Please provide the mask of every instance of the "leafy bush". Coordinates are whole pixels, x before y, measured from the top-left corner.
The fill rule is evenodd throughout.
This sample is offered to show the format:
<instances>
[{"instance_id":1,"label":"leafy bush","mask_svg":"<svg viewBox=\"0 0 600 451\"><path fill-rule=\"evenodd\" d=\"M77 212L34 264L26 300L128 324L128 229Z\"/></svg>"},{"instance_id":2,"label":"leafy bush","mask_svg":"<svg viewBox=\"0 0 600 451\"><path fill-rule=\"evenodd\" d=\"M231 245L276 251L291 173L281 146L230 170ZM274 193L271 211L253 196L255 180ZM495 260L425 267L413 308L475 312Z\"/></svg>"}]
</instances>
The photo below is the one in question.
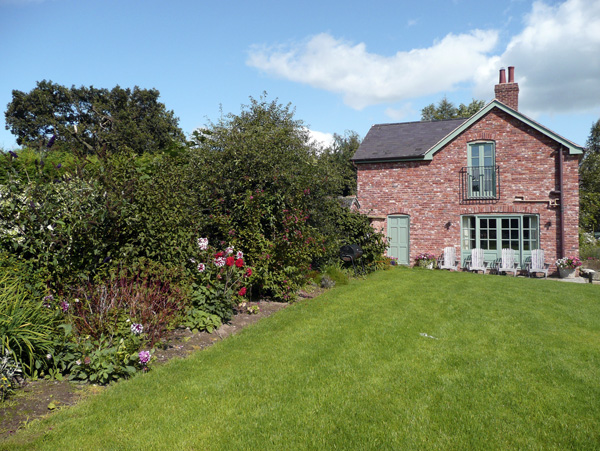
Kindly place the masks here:
<instances>
[{"instance_id":1,"label":"leafy bush","mask_svg":"<svg viewBox=\"0 0 600 451\"><path fill-rule=\"evenodd\" d=\"M323 240L315 227L309 224L309 215L306 210L293 207L271 210L274 202L271 195L260 191L249 198L244 206L247 220L236 236L251 257L255 272L253 280L258 295L270 297L278 301L292 301L297 291L305 284L306 275L311 269L311 261L324 253Z\"/></svg>"},{"instance_id":2,"label":"leafy bush","mask_svg":"<svg viewBox=\"0 0 600 451\"><path fill-rule=\"evenodd\" d=\"M37 270L47 272L54 287L58 288L95 272L105 263L104 259L111 254L112 243L105 234L109 220L103 191L96 181L81 179L63 180L59 183L34 183L24 182L18 179L12 179L6 186L0 210L0 246L21 260L28 261Z\"/></svg>"},{"instance_id":3,"label":"leafy bush","mask_svg":"<svg viewBox=\"0 0 600 451\"><path fill-rule=\"evenodd\" d=\"M340 263L339 252L342 245L355 244L361 246L363 253L361 259L367 271L382 269L386 266L383 255L387 248L383 234L374 230L366 216L343 206L335 199L330 198L322 203L321 207L311 219L322 235L326 237L324 257L315 259L314 264L315 268L324 268L328 265Z\"/></svg>"},{"instance_id":4,"label":"leafy bush","mask_svg":"<svg viewBox=\"0 0 600 451\"><path fill-rule=\"evenodd\" d=\"M14 279L25 293L32 299L42 299L48 292L49 274L42 268L36 268L33 261L17 257L7 252L0 253L0 274L8 275L12 279Z\"/></svg>"},{"instance_id":5,"label":"leafy bush","mask_svg":"<svg viewBox=\"0 0 600 451\"><path fill-rule=\"evenodd\" d=\"M24 181L53 181L62 178L64 174L74 171L77 165L77 157L71 152L64 150L59 150L55 148L50 150L45 147L37 149L26 147L16 151L12 154L8 152L2 153L0 149L0 184L6 184L12 176Z\"/></svg>"},{"instance_id":6,"label":"leafy bush","mask_svg":"<svg viewBox=\"0 0 600 451\"><path fill-rule=\"evenodd\" d=\"M220 327L222 323L220 317L214 314L211 314L197 308L190 308L186 313L184 319L180 325L188 328L193 332L200 332L204 331L211 333Z\"/></svg>"},{"instance_id":7,"label":"leafy bush","mask_svg":"<svg viewBox=\"0 0 600 451\"><path fill-rule=\"evenodd\" d=\"M191 164L194 174L194 189L200 206L206 214L200 220L200 233L214 240L228 241L245 250L247 260L255 269L253 294L257 296L270 296L277 300L289 300L301 284L313 257L322 253L322 239L314 226L308 223L311 205L317 205L324 191L317 186L325 179L317 174L319 170L316 148L311 145L308 131L299 120L295 120L292 108L261 98L244 107L239 115L230 114L225 119L196 135L196 148Z\"/></svg>"},{"instance_id":8,"label":"leafy bush","mask_svg":"<svg viewBox=\"0 0 600 451\"><path fill-rule=\"evenodd\" d=\"M54 342L55 350L49 360L53 364L47 376L62 380L62 374L68 374L70 380L86 381L101 384L106 384L124 378L130 377L140 370L147 371L150 358L148 351L140 351L145 339L142 335L134 332L133 327L121 337L107 337L101 334L99 338L74 334L72 324L62 324L61 333L56 335ZM144 353L149 355L144 359Z\"/></svg>"}]
</instances>

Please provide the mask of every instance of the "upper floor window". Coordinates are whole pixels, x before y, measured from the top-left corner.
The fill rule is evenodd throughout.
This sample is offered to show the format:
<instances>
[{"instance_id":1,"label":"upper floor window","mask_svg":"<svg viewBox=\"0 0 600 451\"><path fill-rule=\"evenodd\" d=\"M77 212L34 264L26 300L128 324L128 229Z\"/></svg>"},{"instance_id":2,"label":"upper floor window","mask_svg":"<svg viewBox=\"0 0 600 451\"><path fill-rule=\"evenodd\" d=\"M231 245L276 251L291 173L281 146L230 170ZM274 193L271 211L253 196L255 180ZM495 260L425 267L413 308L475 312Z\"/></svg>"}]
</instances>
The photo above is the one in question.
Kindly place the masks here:
<instances>
[{"instance_id":1,"label":"upper floor window","mask_svg":"<svg viewBox=\"0 0 600 451\"><path fill-rule=\"evenodd\" d=\"M477 198L488 199L496 197L496 179L495 150L495 146L493 142L477 142L469 144L468 149L468 167L466 167L468 195L469 198Z\"/></svg>"}]
</instances>

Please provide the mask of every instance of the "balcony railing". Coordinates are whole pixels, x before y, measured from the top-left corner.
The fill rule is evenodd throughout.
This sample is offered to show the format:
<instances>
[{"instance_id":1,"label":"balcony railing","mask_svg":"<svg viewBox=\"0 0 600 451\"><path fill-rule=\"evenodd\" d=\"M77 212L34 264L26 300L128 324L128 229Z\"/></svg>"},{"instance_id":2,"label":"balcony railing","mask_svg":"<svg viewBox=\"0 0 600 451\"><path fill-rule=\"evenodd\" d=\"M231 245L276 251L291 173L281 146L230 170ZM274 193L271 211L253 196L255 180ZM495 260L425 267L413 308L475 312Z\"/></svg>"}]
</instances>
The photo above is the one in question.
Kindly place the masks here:
<instances>
[{"instance_id":1,"label":"balcony railing","mask_svg":"<svg viewBox=\"0 0 600 451\"><path fill-rule=\"evenodd\" d=\"M500 195L500 175L498 166L476 166L472 167L463 167L460 172L461 198L461 203L491 203L498 200Z\"/></svg>"}]
</instances>

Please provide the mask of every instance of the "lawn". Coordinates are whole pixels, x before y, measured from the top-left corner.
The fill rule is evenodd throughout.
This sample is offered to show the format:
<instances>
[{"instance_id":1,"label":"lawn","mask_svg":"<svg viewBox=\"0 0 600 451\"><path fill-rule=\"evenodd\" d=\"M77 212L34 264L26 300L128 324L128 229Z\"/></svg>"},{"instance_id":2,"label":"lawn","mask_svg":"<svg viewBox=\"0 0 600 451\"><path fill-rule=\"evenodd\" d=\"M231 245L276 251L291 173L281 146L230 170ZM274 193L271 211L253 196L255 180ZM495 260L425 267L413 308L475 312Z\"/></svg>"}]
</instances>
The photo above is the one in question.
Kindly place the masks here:
<instances>
[{"instance_id":1,"label":"lawn","mask_svg":"<svg viewBox=\"0 0 600 451\"><path fill-rule=\"evenodd\" d=\"M206 450L387 449L599 449L600 441L600 286L552 281L401 268L394 268L334 289L317 298L294 305L185 360L174 361L147 374L116 385L76 406L31 426L0 446L6 449L190 449Z\"/></svg>"}]
</instances>

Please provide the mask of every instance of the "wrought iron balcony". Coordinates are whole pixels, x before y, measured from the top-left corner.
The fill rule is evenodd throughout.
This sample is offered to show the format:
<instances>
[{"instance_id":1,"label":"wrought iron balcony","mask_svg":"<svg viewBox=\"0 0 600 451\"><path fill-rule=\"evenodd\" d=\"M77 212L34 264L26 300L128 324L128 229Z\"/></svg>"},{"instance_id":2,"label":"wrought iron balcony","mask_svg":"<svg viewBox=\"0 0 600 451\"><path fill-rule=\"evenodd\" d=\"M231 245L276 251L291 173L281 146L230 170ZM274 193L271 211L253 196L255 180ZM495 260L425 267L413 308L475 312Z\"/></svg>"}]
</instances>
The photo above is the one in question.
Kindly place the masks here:
<instances>
[{"instance_id":1,"label":"wrought iron balcony","mask_svg":"<svg viewBox=\"0 0 600 451\"><path fill-rule=\"evenodd\" d=\"M499 199L500 195L500 175L498 166L476 166L472 167L463 167L460 171L460 181L461 203L493 203Z\"/></svg>"}]
</instances>

